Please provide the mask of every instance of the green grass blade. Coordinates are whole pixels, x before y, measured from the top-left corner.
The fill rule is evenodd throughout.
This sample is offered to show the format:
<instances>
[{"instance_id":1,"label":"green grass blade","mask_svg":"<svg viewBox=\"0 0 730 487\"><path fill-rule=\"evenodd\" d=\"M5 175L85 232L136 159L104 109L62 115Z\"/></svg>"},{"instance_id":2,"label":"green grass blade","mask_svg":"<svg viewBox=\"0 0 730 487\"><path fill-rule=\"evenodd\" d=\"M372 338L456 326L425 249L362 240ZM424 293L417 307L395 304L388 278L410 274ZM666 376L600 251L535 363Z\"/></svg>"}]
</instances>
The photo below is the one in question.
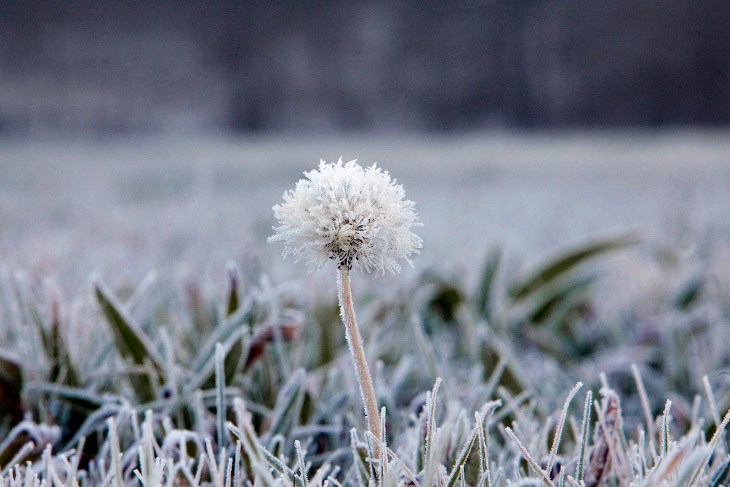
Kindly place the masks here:
<instances>
[{"instance_id":1,"label":"green grass blade","mask_svg":"<svg viewBox=\"0 0 730 487\"><path fill-rule=\"evenodd\" d=\"M717 487L722 484L723 485L727 485L730 478L730 458L728 458L713 472L708 483L708 487Z\"/></svg>"},{"instance_id":2,"label":"green grass blade","mask_svg":"<svg viewBox=\"0 0 730 487\"><path fill-rule=\"evenodd\" d=\"M240 282L240 274L236 265L233 261L227 263L228 285L229 286L228 295L226 306L226 316L231 316L238 308L240 304L239 292Z\"/></svg>"},{"instance_id":3,"label":"green grass blade","mask_svg":"<svg viewBox=\"0 0 730 487\"><path fill-rule=\"evenodd\" d=\"M223 367L224 357L224 351L223 347L220 343L216 345L215 359L216 395L216 408L218 451L224 450L226 442L225 431L226 412L225 389L225 379Z\"/></svg>"},{"instance_id":4,"label":"green grass blade","mask_svg":"<svg viewBox=\"0 0 730 487\"><path fill-rule=\"evenodd\" d=\"M582 421L579 448L575 477L580 485L582 484L584 475L586 455L589 435L590 433L590 422L593 396L591 390L587 390L585 399L583 417Z\"/></svg>"},{"instance_id":5,"label":"green grass blade","mask_svg":"<svg viewBox=\"0 0 730 487\"><path fill-rule=\"evenodd\" d=\"M266 449L262 447L262 451L266 461L270 464L271 468L284 477L288 479L293 479L295 487L304 487L304 483L302 479L282 461Z\"/></svg>"},{"instance_id":6,"label":"green grass blade","mask_svg":"<svg viewBox=\"0 0 730 487\"><path fill-rule=\"evenodd\" d=\"M350 430L351 440L351 444L353 455L353 460L355 472L359 487L368 487L370 483L369 479L374 476L372 471L372 467L368 462L369 453L367 445L359 440L356 430L354 428Z\"/></svg>"},{"instance_id":7,"label":"green grass blade","mask_svg":"<svg viewBox=\"0 0 730 487\"><path fill-rule=\"evenodd\" d=\"M242 362L244 334L247 331L239 328L234 330L229 338L223 345L224 355L223 369L226 385L231 383ZM199 369L193 369L189 375L183 387L185 391L189 392L199 389L211 389L216 387L216 378L215 373L216 359L215 354Z\"/></svg>"},{"instance_id":8,"label":"green grass blade","mask_svg":"<svg viewBox=\"0 0 730 487\"><path fill-rule=\"evenodd\" d=\"M436 433L436 404L438 392L441 382L441 377L437 377L432 390L427 394L426 407L428 411L426 427L426 437L424 446L425 456L424 466L428 465L432 462L434 444Z\"/></svg>"},{"instance_id":9,"label":"green grass blade","mask_svg":"<svg viewBox=\"0 0 730 487\"><path fill-rule=\"evenodd\" d=\"M190 369L195 373L200 373L207 364L214 358L215 348L216 344L220 342L224 342L244 323L251 319L252 315L251 304L250 300L245 303L234 313L222 321L218 325L205 343L203 344Z\"/></svg>"},{"instance_id":10,"label":"green grass blade","mask_svg":"<svg viewBox=\"0 0 730 487\"><path fill-rule=\"evenodd\" d=\"M224 372L226 385L232 382L242 363L244 354L244 339L243 336L233 341L224 359Z\"/></svg>"},{"instance_id":11,"label":"green grass blade","mask_svg":"<svg viewBox=\"0 0 730 487\"><path fill-rule=\"evenodd\" d=\"M708 451L704 460L697 469L689 483L689 487L694 487L702 475L706 467L710 461L713 453L718 442L723 435L723 433L730 419L730 409L725 415L722 421L715 431L708 445Z\"/></svg>"},{"instance_id":12,"label":"green grass blade","mask_svg":"<svg viewBox=\"0 0 730 487\"><path fill-rule=\"evenodd\" d=\"M243 457L246 468L253 476L258 477L259 485L270 486L279 485L272 476L268 467L270 463L266 458L272 455L266 455L266 449L261 445L251 422L251 415L246 408L244 402L239 399L234 400L234 408L237 412L237 416L239 420L239 428L229 422L226 425L228 429L240 442L243 448Z\"/></svg>"},{"instance_id":13,"label":"green grass blade","mask_svg":"<svg viewBox=\"0 0 730 487\"><path fill-rule=\"evenodd\" d=\"M577 304L585 291L596 280L596 276L590 275L586 276L580 276L570 279L562 279L547 286L535 293L531 305L526 313L527 319L532 323L542 323L552 316L554 312L562 309L561 305L565 303Z\"/></svg>"},{"instance_id":14,"label":"green grass blade","mask_svg":"<svg viewBox=\"0 0 730 487\"><path fill-rule=\"evenodd\" d=\"M277 434L282 432L291 421L295 419L298 413L295 407L301 394L306 373L303 369L297 369L280 391L271 418L270 427L266 434L266 439L271 439Z\"/></svg>"},{"instance_id":15,"label":"green grass blade","mask_svg":"<svg viewBox=\"0 0 730 487\"><path fill-rule=\"evenodd\" d=\"M49 337L51 352L51 356L53 365L50 379L54 382L60 377L63 368L64 374L63 384L73 387L80 385L79 376L71 360L68 348L61 332L61 326L59 313L55 311L52 316L49 333Z\"/></svg>"},{"instance_id":16,"label":"green grass blade","mask_svg":"<svg viewBox=\"0 0 730 487\"><path fill-rule=\"evenodd\" d=\"M481 424L477 423L474 428L470 437L462 448L458 457L457 458L449 476L447 483L447 487L454 487L461 471L465 465L478 436L478 428L481 428Z\"/></svg>"},{"instance_id":17,"label":"green grass blade","mask_svg":"<svg viewBox=\"0 0 730 487\"><path fill-rule=\"evenodd\" d=\"M489 319L491 315L493 299L493 292L495 280L501 262L502 252L500 248L494 248L488 255L482 272L480 281L474 297L474 307L477 313Z\"/></svg>"},{"instance_id":18,"label":"green grass blade","mask_svg":"<svg viewBox=\"0 0 730 487\"><path fill-rule=\"evenodd\" d=\"M592 258L605 253L625 248L638 243L638 239L631 235L605 239L583 245L575 249L567 251L551 259L524 277L516 281L509 289L509 295L516 301L523 299L544 285Z\"/></svg>"},{"instance_id":19,"label":"green grass blade","mask_svg":"<svg viewBox=\"0 0 730 487\"><path fill-rule=\"evenodd\" d=\"M676 308L682 310L688 310L701 296L706 283L703 275L694 275L682 284L671 299L671 304Z\"/></svg>"},{"instance_id":20,"label":"green grass blade","mask_svg":"<svg viewBox=\"0 0 730 487\"><path fill-rule=\"evenodd\" d=\"M140 326L118 299L100 280L96 280L94 287L97 300L104 315L112 330L118 351L124 356L132 359L135 364L143 365L149 361L157 370L161 370L162 359L152 346L152 340L144 332Z\"/></svg>"},{"instance_id":21,"label":"green grass blade","mask_svg":"<svg viewBox=\"0 0 730 487\"><path fill-rule=\"evenodd\" d=\"M98 409L110 401L110 396L104 397L98 394L91 392L87 389L47 383L32 382L26 386L26 392L41 394L59 399L69 404L79 411L89 413Z\"/></svg>"},{"instance_id":22,"label":"green grass blade","mask_svg":"<svg viewBox=\"0 0 730 487\"><path fill-rule=\"evenodd\" d=\"M102 312L110 326L114 337L114 342L118 351L122 356L131 359L136 365L151 366L157 374L162 371L163 360L152 346L152 341L144 332L118 299L98 278L94 285L96 297ZM146 373L130 377L140 402L148 402L154 400L156 396L152 373Z\"/></svg>"},{"instance_id":23,"label":"green grass blade","mask_svg":"<svg viewBox=\"0 0 730 487\"><path fill-rule=\"evenodd\" d=\"M39 307L35 296L24 277L20 275L16 277L14 286L16 298L21 307L25 312L33 325L35 326L39 333L43 346L47 353L51 348L49 335L45 325L45 321Z\"/></svg>"},{"instance_id":24,"label":"green grass blade","mask_svg":"<svg viewBox=\"0 0 730 487\"><path fill-rule=\"evenodd\" d=\"M662 433L661 442L662 440L661 454L664 458L668 454L669 450L670 441L669 422L670 418L669 416L671 408L672 402L671 400L667 400L665 406L662 418Z\"/></svg>"}]
</instances>

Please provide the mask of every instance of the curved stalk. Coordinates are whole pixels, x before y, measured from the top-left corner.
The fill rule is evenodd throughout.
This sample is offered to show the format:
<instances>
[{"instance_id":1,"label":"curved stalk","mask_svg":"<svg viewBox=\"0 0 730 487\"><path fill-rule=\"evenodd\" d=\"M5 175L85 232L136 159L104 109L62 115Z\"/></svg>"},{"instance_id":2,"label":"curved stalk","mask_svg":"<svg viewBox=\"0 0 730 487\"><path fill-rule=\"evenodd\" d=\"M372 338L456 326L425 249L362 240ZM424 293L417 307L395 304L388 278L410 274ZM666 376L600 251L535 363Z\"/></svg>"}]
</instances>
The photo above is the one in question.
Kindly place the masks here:
<instances>
[{"instance_id":1,"label":"curved stalk","mask_svg":"<svg viewBox=\"0 0 730 487\"><path fill-rule=\"evenodd\" d=\"M338 293L342 319L346 329L347 342L352 356L356 371L368 426L370 431L376 438L380 438L380 428L376 397L361 338L357 324L352 299L352 295L348 270L344 266L339 268L338 283ZM380 449L374 444L374 458L378 458L377 453Z\"/></svg>"}]
</instances>

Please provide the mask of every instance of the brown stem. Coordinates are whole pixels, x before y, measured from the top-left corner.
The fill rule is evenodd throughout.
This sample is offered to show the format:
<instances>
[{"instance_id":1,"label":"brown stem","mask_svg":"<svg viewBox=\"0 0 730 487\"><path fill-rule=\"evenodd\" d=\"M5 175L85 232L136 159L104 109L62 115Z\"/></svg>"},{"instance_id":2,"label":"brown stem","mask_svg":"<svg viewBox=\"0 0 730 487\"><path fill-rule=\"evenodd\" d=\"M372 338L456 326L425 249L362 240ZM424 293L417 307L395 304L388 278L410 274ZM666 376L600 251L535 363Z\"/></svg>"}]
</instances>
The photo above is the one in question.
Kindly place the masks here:
<instances>
[{"instance_id":1,"label":"brown stem","mask_svg":"<svg viewBox=\"0 0 730 487\"><path fill-rule=\"evenodd\" d=\"M344 266L339 268L338 288L342 319L345 325L347 342L352 355L357 375L369 430L376 438L380 439L380 424L375 393L355 315L354 310L348 270ZM374 457L379 459L379 449L375 441Z\"/></svg>"}]
</instances>

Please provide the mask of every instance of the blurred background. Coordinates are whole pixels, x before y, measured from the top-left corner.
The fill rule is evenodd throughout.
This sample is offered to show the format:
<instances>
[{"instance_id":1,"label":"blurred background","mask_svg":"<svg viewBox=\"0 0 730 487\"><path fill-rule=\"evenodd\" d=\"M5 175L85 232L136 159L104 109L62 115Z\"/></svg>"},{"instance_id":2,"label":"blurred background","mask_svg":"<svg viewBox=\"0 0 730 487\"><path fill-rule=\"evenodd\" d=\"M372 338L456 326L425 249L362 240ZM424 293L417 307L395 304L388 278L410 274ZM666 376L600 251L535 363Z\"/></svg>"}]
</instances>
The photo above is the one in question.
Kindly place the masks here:
<instances>
[{"instance_id":1,"label":"blurred background","mask_svg":"<svg viewBox=\"0 0 730 487\"><path fill-rule=\"evenodd\" d=\"M579 2L565 0L408 2L402 1L295 2L185 1L3 0L0 6L0 134L99 134L201 131L259 132L264 131L449 131L504 127L521 128L607 126L718 125L730 123L730 4L727 0L619 0Z\"/></svg>"},{"instance_id":2,"label":"blurred background","mask_svg":"<svg viewBox=\"0 0 730 487\"><path fill-rule=\"evenodd\" d=\"M0 2L0 252L11 269L31 269L39 275L57 274L80 285L94 269L109 279L136 281L152 268L183 275L211 268L219 276L227 259L249 262L262 255L266 269L301 276L305 267L281 262L278 247L264 244L274 222L271 205L321 158L378 162L400 181L422 215L425 246L419 269L432 265L473 267L491 247L502 246L526 259L596 235L632 230L692 252L730 240L730 3L726 0L624 0L577 2L564 0L424 2L319 2L4 0Z\"/></svg>"}]
</instances>

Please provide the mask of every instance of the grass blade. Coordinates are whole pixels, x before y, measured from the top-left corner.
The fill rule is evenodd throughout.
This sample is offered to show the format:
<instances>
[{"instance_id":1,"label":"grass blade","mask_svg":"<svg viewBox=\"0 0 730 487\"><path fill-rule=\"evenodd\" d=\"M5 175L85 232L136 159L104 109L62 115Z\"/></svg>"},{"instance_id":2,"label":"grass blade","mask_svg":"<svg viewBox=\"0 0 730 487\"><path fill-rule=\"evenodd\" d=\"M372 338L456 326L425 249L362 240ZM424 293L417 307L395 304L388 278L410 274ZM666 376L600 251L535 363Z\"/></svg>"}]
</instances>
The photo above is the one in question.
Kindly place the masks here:
<instances>
[{"instance_id":1,"label":"grass blade","mask_svg":"<svg viewBox=\"0 0 730 487\"><path fill-rule=\"evenodd\" d=\"M592 407L593 395L590 389L586 393L581 430L578 458L577 461L575 478L579 484L582 484L584 475L586 454L590 427L590 422Z\"/></svg>"},{"instance_id":2,"label":"grass blade","mask_svg":"<svg viewBox=\"0 0 730 487\"><path fill-rule=\"evenodd\" d=\"M694 474L689 484L689 487L694 487L694 486L700 478L710 460L718 442L730 420L730 410L729 410L716 430L709 444L709 448L706 457Z\"/></svg>"},{"instance_id":3,"label":"grass blade","mask_svg":"<svg viewBox=\"0 0 730 487\"><path fill-rule=\"evenodd\" d=\"M288 423L298 414L295 407L297 401L301 394L306 373L303 369L297 369L281 390L277 399L271 418L270 426L265 437L270 439L283 431Z\"/></svg>"},{"instance_id":4,"label":"grass blade","mask_svg":"<svg viewBox=\"0 0 730 487\"><path fill-rule=\"evenodd\" d=\"M118 299L100 280L96 279L94 284L95 294L102 312L110 326L114 337L116 348L122 356L130 359L136 364L144 366L150 365L158 374L162 369L163 360L152 346L152 341L144 332ZM155 387L150 373L132 376L131 379L141 402L148 402L156 399Z\"/></svg>"},{"instance_id":5,"label":"grass blade","mask_svg":"<svg viewBox=\"0 0 730 487\"><path fill-rule=\"evenodd\" d=\"M223 347L220 343L216 345L216 365L215 369L216 383L216 407L218 448L220 452L225 449L226 437L224 436L225 430L226 413L225 390L225 379L223 367L224 355Z\"/></svg>"},{"instance_id":6,"label":"grass blade","mask_svg":"<svg viewBox=\"0 0 730 487\"><path fill-rule=\"evenodd\" d=\"M535 472L540 476L547 486L554 487L554 484L547 474L535 460L520 440L519 440L510 427L505 427L505 432L510 439L515 443L522 455Z\"/></svg>"},{"instance_id":7,"label":"grass blade","mask_svg":"<svg viewBox=\"0 0 730 487\"><path fill-rule=\"evenodd\" d=\"M240 274L234 261L229 261L227 265L228 283L229 288L228 291L228 295L226 307L226 317L231 316L238 308L240 304L239 292L240 280Z\"/></svg>"},{"instance_id":8,"label":"grass blade","mask_svg":"<svg viewBox=\"0 0 730 487\"><path fill-rule=\"evenodd\" d=\"M540 266L534 271L521 278L510 287L509 294L514 300L521 300L541 287L592 258L610 251L619 250L638 243L636 236L626 235L618 237L605 239L583 245L558 255Z\"/></svg>"},{"instance_id":9,"label":"grass blade","mask_svg":"<svg viewBox=\"0 0 730 487\"><path fill-rule=\"evenodd\" d=\"M123 356L132 358L135 364L144 364L149 360L160 371L163 360L151 346L152 340L144 332L136 321L127 311L124 306L118 299L98 278L94 284L95 293L103 314L112 328L116 342L117 348Z\"/></svg>"},{"instance_id":10,"label":"grass blade","mask_svg":"<svg viewBox=\"0 0 730 487\"><path fill-rule=\"evenodd\" d=\"M477 422L470 437L463 446L453 466L447 482L447 487L454 487L458 478L459 478L460 473L463 473L463 469L475 443L479 434L478 430L483 426L478 422Z\"/></svg>"},{"instance_id":11,"label":"grass blade","mask_svg":"<svg viewBox=\"0 0 730 487\"><path fill-rule=\"evenodd\" d=\"M368 487L370 483L369 479L374 477L372 470L372 465L368 462L369 454L367 445L359 440L356 430L353 428L350 432L354 467L359 487Z\"/></svg>"},{"instance_id":12,"label":"grass blade","mask_svg":"<svg viewBox=\"0 0 730 487\"><path fill-rule=\"evenodd\" d=\"M495 279L498 272L502 256L501 248L494 248L488 255L482 272L480 281L474 297L474 308L476 312L488 319L491 318L493 301L493 291Z\"/></svg>"},{"instance_id":13,"label":"grass blade","mask_svg":"<svg viewBox=\"0 0 730 487\"><path fill-rule=\"evenodd\" d=\"M564 404L559 421L556 427L554 440L550 452L550 456L545 470L548 472L552 471L553 466L557 453L569 406L574 396L583 385L583 382L578 382L570 391L564 403Z\"/></svg>"}]
</instances>

